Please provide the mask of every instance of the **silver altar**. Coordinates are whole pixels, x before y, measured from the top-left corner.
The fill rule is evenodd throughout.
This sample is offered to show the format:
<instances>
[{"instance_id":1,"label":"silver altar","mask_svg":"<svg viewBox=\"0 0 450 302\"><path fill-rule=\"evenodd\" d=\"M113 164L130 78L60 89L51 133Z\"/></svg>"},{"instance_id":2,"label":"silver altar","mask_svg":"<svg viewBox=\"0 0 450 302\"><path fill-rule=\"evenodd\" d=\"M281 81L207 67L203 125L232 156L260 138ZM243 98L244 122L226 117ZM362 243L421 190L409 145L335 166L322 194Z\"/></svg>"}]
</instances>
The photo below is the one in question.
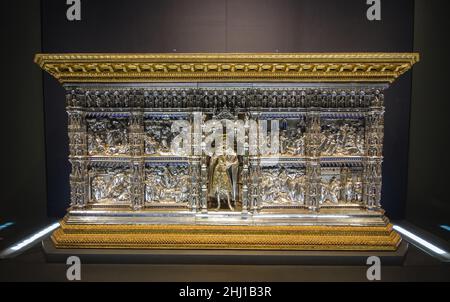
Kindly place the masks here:
<instances>
[{"instance_id":1,"label":"silver altar","mask_svg":"<svg viewBox=\"0 0 450 302\"><path fill-rule=\"evenodd\" d=\"M419 58L414 55L360 54L317 56L319 63L310 63L314 55L282 55L270 65L265 62L278 56L215 55L212 59L223 64L210 63L208 55L161 56L137 57L145 63L137 63L131 54L125 67L122 56L110 57L121 62L105 65L97 58L89 64L90 57L41 56L36 59L42 67L61 80L66 91L71 171L70 178L71 196L70 207L62 228L85 228L111 227L103 233L111 234L117 231L112 226L129 226L135 235L139 226L208 226L291 227L324 235L330 234L331 227L351 235L353 228L360 226L365 233L358 242L345 243L341 233L330 239L314 239L326 249L395 248L401 239L392 231L380 203L381 197L385 100L383 92L394 78L408 69ZM373 232L385 230L390 243L378 245L365 240ZM94 242L87 241L88 246L107 247L123 244L115 243L102 244L102 236ZM83 246L81 237L65 241L61 246ZM303 241L294 248L317 249L317 243L308 244ZM239 61L243 58L256 63L234 63L227 67L230 60ZM208 143L221 153L207 152ZM180 58L193 60L190 64L179 63ZM224 140L210 140L214 133ZM282 66L277 62L280 58L288 63ZM142 247L162 246L138 243ZM139 238L136 242L146 241L148 237ZM221 132L227 127L227 135ZM133 246L128 240L125 246Z\"/></svg>"}]
</instances>

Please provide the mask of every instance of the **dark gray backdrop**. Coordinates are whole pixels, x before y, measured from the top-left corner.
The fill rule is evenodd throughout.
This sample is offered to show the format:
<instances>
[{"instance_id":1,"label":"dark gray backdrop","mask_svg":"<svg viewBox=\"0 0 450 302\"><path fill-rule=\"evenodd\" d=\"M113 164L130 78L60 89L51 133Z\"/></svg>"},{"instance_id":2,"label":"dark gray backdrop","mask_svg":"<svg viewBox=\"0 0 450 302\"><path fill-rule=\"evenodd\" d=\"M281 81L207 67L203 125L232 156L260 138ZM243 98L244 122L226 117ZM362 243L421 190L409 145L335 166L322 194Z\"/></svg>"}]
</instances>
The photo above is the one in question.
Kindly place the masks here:
<instances>
[{"instance_id":1,"label":"dark gray backdrop","mask_svg":"<svg viewBox=\"0 0 450 302\"><path fill-rule=\"evenodd\" d=\"M382 21L368 21L366 17L366 0L203 0L135 0L131 1L109 0L82 0L81 21L66 21L66 1L42 0L41 5L42 27L42 52L58 52L358 52L411 52L413 44L413 0L382 1ZM382 204L391 218L403 218L405 213L408 167L408 149L411 83L411 76L409 71L393 84L386 92L385 139L383 173ZM64 91L56 80L44 74L44 89L45 135L47 176L47 207L49 216L62 217L69 203L69 175L67 126L64 105Z\"/></svg>"}]
</instances>

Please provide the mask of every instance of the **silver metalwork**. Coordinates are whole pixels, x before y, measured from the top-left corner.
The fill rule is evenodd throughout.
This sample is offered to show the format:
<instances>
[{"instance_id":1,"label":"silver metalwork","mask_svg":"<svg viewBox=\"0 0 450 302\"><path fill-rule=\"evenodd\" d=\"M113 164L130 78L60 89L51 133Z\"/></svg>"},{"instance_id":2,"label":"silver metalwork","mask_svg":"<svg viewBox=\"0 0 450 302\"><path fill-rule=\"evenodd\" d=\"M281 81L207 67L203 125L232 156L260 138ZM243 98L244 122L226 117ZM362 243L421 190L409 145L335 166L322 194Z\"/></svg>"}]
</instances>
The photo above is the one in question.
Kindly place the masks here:
<instances>
[{"instance_id":1,"label":"silver metalwork","mask_svg":"<svg viewBox=\"0 0 450 302\"><path fill-rule=\"evenodd\" d=\"M131 179L130 171L127 170L106 168L94 168L89 171L90 177L90 202L95 203L107 204L122 203L130 203L131 197Z\"/></svg>"},{"instance_id":2,"label":"silver metalwork","mask_svg":"<svg viewBox=\"0 0 450 302\"><path fill-rule=\"evenodd\" d=\"M361 210L380 210L384 101L381 84L375 87L345 84L285 85L261 84L230 84L136 85L115 84L67 86L67 108L69 120L70 161L72 165L71 182L71 212L79 209L99 211L103 208L128 207L137 213L163 207L167 215L175 218L181 209L189 210L192 215L217 216L215 210L239 213L243 218L263 216L273 213L290 217L299 211L306 211L303 215L320 215L321 209L352 207ZM196 133L204 136L202 128L191 127L192 155L174 153L170 147L175 135L171 130L173 122L181 119L193 123L195 113L204 122L214 118L244 121L241 127L236 126L234 134L244 136L243 155L229 157L225 155L209 157L200 146L200 154L194 152L200 145ZM264 157L256 142L249 139L249 120L266 120L277 119L280 123L280 153L271 157ZM252 147L259 152L252 156L249 151ZM227 207L220 207L224 200ZM268 145L272 136L268 133Z\"/></svg>"},{"instance_id":3,"label":"silver metalwork","mask_svg":"<svg viewBox=\"0 0 450 302\"><path fill-rule=\"evenodd\" d=\"M153 166L145 169L145 203L150 206L154 205L173 204L181 204L186 206L189 200L190 195L189 192L189 181L188 168L185 166Z\"/></svg>"},{"instance_id":4,"label":"silver metalwork","mask_svg":"<svg viewBox=\"0 0 450 302\"><path fill-rule=\"evenodd\" d=\"M281 205L288 206L301 206L305 205L305 194L306 190L305 183L305 176L304 169L280 167L272 167L263 169L262 176L261 192L262 200L262 206L277 206Z\"/></svg>"},{"instance_id":5,"label":"silver metalwork","mask_svg":"<svg viewBox=\"0 0 450 302\"><path fill-rule=\"evenodd\" d=\"M130 149L128 138L128 119L106 118L99 119L87 119L88 149L88 155L116 155L129 153Z\"/></svg>"}]
</instances>

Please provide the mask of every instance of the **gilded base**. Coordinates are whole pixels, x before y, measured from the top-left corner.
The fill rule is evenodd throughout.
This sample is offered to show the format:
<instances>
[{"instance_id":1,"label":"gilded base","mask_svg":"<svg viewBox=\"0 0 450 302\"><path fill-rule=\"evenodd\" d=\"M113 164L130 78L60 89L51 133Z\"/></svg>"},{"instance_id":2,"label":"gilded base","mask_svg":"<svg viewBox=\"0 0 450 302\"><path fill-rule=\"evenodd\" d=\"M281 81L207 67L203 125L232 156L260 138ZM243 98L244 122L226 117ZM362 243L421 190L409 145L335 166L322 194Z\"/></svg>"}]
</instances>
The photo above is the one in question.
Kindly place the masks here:
<instances>
[{"instance_id":1,"label":"gilded base","mask_svg":"<svg viewBox=\"0 0 450 302\"><path fill-rule=\"evenodd\" d=\"M51 236L52 240L57 248L113 248L136 249L234 249L257 250L324 250L379 251L395 251L401 242L401 238L392 228L391 223L384 226L269 226L203 225L82 225L68 224L63 220L60 227Z\"/></svg>"}]
</instances>

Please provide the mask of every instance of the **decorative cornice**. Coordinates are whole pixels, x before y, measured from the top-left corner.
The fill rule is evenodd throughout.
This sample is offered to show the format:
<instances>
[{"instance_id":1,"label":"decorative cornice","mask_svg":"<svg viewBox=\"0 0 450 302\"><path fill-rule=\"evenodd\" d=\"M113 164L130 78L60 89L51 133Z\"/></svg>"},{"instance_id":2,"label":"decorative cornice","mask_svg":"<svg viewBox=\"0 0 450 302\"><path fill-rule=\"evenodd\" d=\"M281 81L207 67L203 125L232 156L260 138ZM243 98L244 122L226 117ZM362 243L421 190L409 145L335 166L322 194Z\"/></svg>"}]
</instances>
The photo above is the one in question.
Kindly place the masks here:
<instances>
[{"instance_id":1,"label":"decorative cornice","mask_svg":"<svg viewBox=\"0 0 450 302\"><path fill-rule=\"evenodd\" d=\"M367 82L384 82L391 83L400 75L410 69L413 64L419 61L419 53L242 53L220 53L214 54L204 53L168 54L90 54L86 53L72 54L36 54L35 61L39 66L63 83L96 82L108 83L131 82Z\"/></svg>"}]
</instances>

